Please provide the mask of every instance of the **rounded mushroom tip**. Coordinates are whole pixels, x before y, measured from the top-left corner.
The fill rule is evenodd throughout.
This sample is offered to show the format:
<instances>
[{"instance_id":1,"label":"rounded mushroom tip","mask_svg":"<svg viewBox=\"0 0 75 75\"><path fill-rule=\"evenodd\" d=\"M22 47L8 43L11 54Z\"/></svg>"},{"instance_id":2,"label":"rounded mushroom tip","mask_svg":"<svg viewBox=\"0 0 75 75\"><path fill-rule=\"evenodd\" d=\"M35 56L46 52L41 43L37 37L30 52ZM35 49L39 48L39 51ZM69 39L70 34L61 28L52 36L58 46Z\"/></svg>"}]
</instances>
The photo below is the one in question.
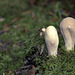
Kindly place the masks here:
<instances>
[{"instance_id":1,"label":"rounded mushroom tip","mask_svg":"<svg viewBox=\"0 0 75 75\"><path fill-rule=\"evenodd\" d=\"M44 33L46 29L44 28L42 28L42 30Z\"/></svg>"},{"instance_id":2,"label":"rounded mushroom tip","mask_svg":"<svg viewBox=\"0 0 75 75\"><path fill-rule=\"evenodd\" d=\"M70 28L70 26L67 27Z\"/></svg>"},{"instance_id":3,"label":"rounded mushroom tip","mask_svg":"<svg viewBox=\"0 0 75 75\"><path fill-rule=\"evenodd\" d=\"M47 29L51 29L55 28L55 27L51 25L46 28Z\"/></svg>"}]
</instances>

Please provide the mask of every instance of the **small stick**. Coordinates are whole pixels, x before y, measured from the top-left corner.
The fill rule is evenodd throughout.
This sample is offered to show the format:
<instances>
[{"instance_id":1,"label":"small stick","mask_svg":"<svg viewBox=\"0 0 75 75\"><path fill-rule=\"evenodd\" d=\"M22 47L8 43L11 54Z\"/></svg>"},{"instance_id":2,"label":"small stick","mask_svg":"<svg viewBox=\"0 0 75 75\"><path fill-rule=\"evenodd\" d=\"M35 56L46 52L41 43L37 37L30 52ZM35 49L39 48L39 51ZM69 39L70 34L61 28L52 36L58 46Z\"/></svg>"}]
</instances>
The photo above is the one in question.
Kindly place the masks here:
<instances>
[{"instance_id":1,"label":"small stick","mask_svg":"<svg viewBox=\"0 0 75 75\"><path fill-rule=\"evenodd\" d=\"M44 48L44 44L42 44L41 47L40 52L40 56L43 52Z\"/></svg>"},{"instance_id":2,"label":"small stick","mask_svg":"<svg viewBox=\"0 0 75 75\"><path fill-rule=\"evenodd\" d=\"M6 47L4 46L9 45L12 40L12 39L8 41L4 44L3 45L2 47Z\"/></svg>"},{"instance_id":3,"label":"small stick","mask_svg":"<svg viewBox=\"0 0 75 75\"><path fill-rule=\"evenodd\" d=\"M10 23L5 26L8 26L12 24L12 23L19 19L23 19L21 18L17 18L17 17L13 19L12 19Z\"/></svg>"}]
</instances>

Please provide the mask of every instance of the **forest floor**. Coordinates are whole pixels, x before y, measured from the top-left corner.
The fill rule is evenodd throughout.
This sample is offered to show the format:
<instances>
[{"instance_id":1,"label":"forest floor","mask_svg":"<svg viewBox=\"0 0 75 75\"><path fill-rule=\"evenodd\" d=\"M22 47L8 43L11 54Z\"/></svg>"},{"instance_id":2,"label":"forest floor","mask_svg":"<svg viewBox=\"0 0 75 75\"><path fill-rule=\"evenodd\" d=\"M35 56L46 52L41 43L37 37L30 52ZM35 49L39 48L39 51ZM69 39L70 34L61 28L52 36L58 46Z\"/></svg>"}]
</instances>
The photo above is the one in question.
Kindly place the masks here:
<instances>
[{"instance_id":1,"label":"forest floor","mask_svg":"<svg viewBox=\"0 0 75 75\"><path fill-rule=\"evenodd\" d=\"M61 3L59 2L52 2L46 6L36 5L28 6L27 3L23 2L25 1L21 2L21 0L14 0L16 1L11 0L11 3L9 0L5 0L0 2L1 7L0 8L0 75L35 75L75 75L75 51L69 52L70 53L66 52L66 51L63 38L60 31L59 24L60 26L60 21L64 18L68 16L70 16L75 17L75 15L72 14L72 11L71 13L65 10L61 7L60 8ZM45 42L44 34L43 36L40 36L40 34L41 28L45 28L50 25L55 26L58 31L59 37L59 41L58 54L56 58L51 57L48 57L47 48ZM41 50L43 49L43 51L41 54Z\"/></svg>"}]
</instances>

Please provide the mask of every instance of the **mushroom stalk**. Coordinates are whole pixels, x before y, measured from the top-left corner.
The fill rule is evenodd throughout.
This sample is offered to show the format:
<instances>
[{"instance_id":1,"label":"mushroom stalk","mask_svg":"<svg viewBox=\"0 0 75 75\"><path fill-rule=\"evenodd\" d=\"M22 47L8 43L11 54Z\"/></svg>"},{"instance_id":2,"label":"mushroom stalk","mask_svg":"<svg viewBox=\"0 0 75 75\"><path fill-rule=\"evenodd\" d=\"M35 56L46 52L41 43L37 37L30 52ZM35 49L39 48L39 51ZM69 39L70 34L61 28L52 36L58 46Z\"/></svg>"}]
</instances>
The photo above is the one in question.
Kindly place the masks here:
<instances>
[{"instance_id":1,"label":"mushroom stalk","mask_svg":"<svg viewBox=\"0 0 75 75\"><path fill-rule=\"evenodd\" d=\"M63 36L65 42L65 46L67 50L67 51L74 50L75 38L75 19L70 17L66 17L68 18L64 18L61 22L60 25L60 29Z\"/></svg>"},{"instance_id":2,"label":"mushroom stalk","mask_svg":"<svg viewBox=\"0 0 75 75\"><path fill-rule=\"evenodd\" d=\"M46 30L45 31L45 40L47 47L48 51L48 55L55 56L57 56L57 52L59 41L59 40L56 28L53 26L48 26Z\"/></svg>"}]
</instances>

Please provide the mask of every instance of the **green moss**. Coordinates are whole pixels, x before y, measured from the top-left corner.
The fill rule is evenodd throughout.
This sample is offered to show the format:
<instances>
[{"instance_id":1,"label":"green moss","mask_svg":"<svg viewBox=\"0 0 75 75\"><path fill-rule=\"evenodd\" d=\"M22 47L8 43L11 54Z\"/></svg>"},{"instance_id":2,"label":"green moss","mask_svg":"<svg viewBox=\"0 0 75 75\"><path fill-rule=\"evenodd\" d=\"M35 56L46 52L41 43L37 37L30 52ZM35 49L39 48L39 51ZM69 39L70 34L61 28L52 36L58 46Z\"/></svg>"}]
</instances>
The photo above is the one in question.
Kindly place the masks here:
<instances>
[{"instance_id":1,"label":"green moss","mask_svg":"<svg viewBox=\"0 0 75 75\"><path fill-rule=\"evenodd\" d=\"M36 69L38 70L40 69L43 71L39 74L42 75L74 75L75 73L75 52L71 52L69 53L65 51L64 43L63 39L61 35L59 35L60 39L59 47L60 53L59 53L57 58L47 57L47 48L46 48L44 36L42 37L41 38L38 34L38 30L41 28L45 27L45 28L50 25L52 25L59 29L59 23L62 18L60 13L59 8L60 3L55 4L55 6L49 5L48 6L44 8L40 6L36 6L31 8L28 10L27 11L29 11L29 13L23 15L24 10L26 12L26 10L25 10L27 5L28 4L24 3L24 0L23 1L23 3L21 0L13 1L5 0L0 2L1 6L0 15L5 18L5 21L1 22L0 23L0 31L3 31L1 30L6 29L5 26L10 23L11 20L16 17L22 17L22 19L17 20L13 22L13 23L8 26L9 27L9 31L4 33L1 35L0 36L0 40L4 40L3 41L3 43L0 41L0 74L3 74L3 71L6 75L10 69L11 70L12 70L14 75L14 71L17 70L21 69L20 68L24 63L25 60L26 62L26 56L34 58L32 52L34 51L33 47L37 45L38 51L39 54L40 52L40 47L43 43L45 46L44 51L42 55L40 56L39 55L33 60L35 61L37 65ZM10 40L12 39L12 41L8 44L2 48L3 45L4 44ZM56 11L53 13L52 13L52 9ZM22 2L22 4L20 7L20 2ZM56 14L58 13L59 15Z\"/></svg>"}]
</instances>

